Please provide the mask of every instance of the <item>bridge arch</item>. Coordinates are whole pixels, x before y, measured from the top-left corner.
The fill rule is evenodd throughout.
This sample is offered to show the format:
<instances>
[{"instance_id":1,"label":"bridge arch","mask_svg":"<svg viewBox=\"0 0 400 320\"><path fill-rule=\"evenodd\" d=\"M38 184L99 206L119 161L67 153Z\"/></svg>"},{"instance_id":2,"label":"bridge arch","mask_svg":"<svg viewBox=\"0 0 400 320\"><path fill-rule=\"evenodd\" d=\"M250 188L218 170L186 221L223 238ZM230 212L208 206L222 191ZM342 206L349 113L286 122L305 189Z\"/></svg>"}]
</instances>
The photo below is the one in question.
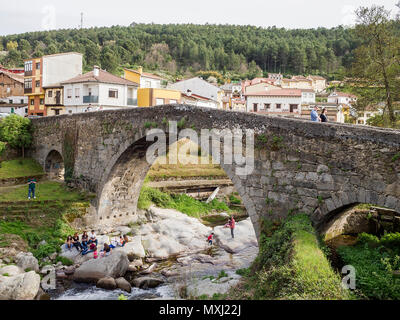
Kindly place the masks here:
<instances>
[{"instance_id":1,"label":"bridge arch","mask_svg":"<svg viewBox=\"0 0 400 320\"><path fill-rule=\"evenodd\" d=\"M60 152L54 149L48 153L44 162L44 168L47 175L49 179L53 180L64 180L64 161L62 156Z\"/></svg>"},{"instance_id":2,"label":"bridge arch","mask_svg":"<svg viewBox=\"0 0 400 320\"><path fill-rule=\"evenodd\" d=\"M101 183L102 187L98 194L97 211L97 217L100 224L107 224L111 223L125 222L136 215L138 199L146 176L154 161L148 162L146 158L146 153L148 149L153 143L153 141L146 141L145 131L139 133L139 138L136 137L134 142L127 147L129 142L125 143L121 148L122 151L118 153L119 155L110 160L109 165L106 170ZM259 220L252 200L247 193L240 177L236 173L236 164L225 164L222 160L218 163L232 182L235 188L239 194L248 213L252 221L256 234L259 232ZM211 154L211 145L209 150L203 150L207 155ZM220 155L219 160L223 159L223 155ZM224 150L222 145L221 151Z\"/></svg>"}]
</instances>

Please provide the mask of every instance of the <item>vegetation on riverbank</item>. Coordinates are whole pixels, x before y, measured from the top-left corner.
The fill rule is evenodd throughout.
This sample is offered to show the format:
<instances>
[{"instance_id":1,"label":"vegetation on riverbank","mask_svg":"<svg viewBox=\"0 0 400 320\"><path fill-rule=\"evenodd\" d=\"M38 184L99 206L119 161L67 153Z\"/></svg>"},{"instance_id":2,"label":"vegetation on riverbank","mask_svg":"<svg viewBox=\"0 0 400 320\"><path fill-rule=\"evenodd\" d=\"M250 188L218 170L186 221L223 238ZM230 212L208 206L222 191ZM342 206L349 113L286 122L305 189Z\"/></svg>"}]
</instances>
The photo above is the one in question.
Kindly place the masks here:
<instances>
[{"instance_id":1,"label":"vegetation on riverbank","mask_svg":"<svg viewBox=\"0 0 400 320\"><path fill-rule=\"evenodd\" d=\"M171 194L165 193L157 189L146 186L143 185L138 202L138 209L148 209L153 204L161 208L165 208L174 209L193 217L199 218L204 215L214 212L230 212L231 210L226 203L219 201L215 199L209 203L202 202L184 194Z\"/></svg>"},{"instance_id":2,"label":"vegetation on riverbank","mask_svg":"<svg viewBox=\"0 0 400 320\"><path fill-rule=\"evenodd\" d=\"M38 184L37 189L37 200L27 201L27 186L3 188L0 197L0 214L1 218L0 225L0 247L16 247L17 251L26 249L30 251L40 260L60 250L60 246L65 240L67 235L73 234L74 230L71 225L72 221L84 215L89 205L89 199L88 195L67 188L61 183L47 181Z\"/></svg>"},{"instance_id":3,"label":"vegetation on riverbank","mask_svg":"<svg viewBox=\"0 0 400 320\"><path fill-rule=\"evenodd\" d=\"M274 299L306 300L313 299L327 300L332 299L350 299L353 295L341 287L341 280L339 276L332 268L320 245L314 230L307 215L302 214L288 217L287 221L271 223L264 220L260 240L260 253L249 271L241 270L240 272L244 275L244 279L238 287L232 289L229 296L234 299L249 299L253 300Z\"/></svg>"},{"instance_id":4,"label":"vegetation on riverbank","mask_svg":"<svg viewBox=\"0 0 400 320\"><path fill-rule=\"evenodd\" d=\"M376 299L400 299L400 233L387 234L379 238L370 234L363 233L358 236L358 243L354 246L347 246L339 247L337 251L343 261L344 265L352 265L356 270L356 292L361 298Z\"/></svg>"},{"instance_id":5,"label":"vegetation on riverbank","mask_svg":"<svg viewBox=\"0 0 400 320\"><path fill-rule=\"evenodd\" d=\"M33 159L27 158L21 159L15 159L7 161L2 161L0 165L0 179L18 178L22 177L35 176L43 174L43 169L41 165Z\"/></svg>"}]
</instances>

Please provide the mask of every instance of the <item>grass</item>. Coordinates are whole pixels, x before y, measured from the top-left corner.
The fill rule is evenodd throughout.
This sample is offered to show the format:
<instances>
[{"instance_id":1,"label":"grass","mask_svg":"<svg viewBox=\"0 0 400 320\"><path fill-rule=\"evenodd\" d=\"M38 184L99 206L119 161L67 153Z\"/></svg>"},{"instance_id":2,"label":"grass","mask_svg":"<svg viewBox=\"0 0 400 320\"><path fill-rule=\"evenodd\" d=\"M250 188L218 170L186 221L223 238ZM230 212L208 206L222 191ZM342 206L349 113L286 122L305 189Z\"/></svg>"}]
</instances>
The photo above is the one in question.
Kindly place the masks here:
<instances>
[{"instance_id":1,"label":"grass","mask_svg":"<svg viewBox=\"0 0 400 320\"><path fill-rule=\"evenodd\" d=\"M209 203L202 202L184 194L178 195L172 195L163 192L157 189L146 186L143 186L140 195L138 202L138 209L148 209L153 204L159 207L164 208L174 209L193 217L200 218L201 216L216 212L231 212L230 208L228 207L226 203L219 201L215 199Z\"/></svg>"},{"instance_id":2,"label":"grass","mask_svg":"<svg viewBox=\"0 0 400 320\"><path fill-rule=\"evenodd\" d=\"M70 189L57 182L43 182L38 184L37 189L37 200L27 201L27 187L24 186L15 188L3 188L0 197L0 214L3 218L0 222L0 247L7 247L16 242L19 249L26 249L32 252L36 258L43 259L51 254L60 250L60 246L65 240L67 236L73 234L75 231L70 224L76 217L81 217L86 213L86 209L89 205L89 196ZM43 240L47 241L44 245L39 243Z\"/></svg>"},{"instance_id":3,"label":"grass","mask_svg":"<svg viewBox=\"0 0 400 320\"><path fill-rule=\"evenodd\" d=\"M356 270L356 284L357 292L360 297L371 299L390 300L400 300L400 278L393 274L393 271L400 270L400 233L395 234L386 234L380 239L375 236L367 234L360 234L358 237L358 242L356 246L340 247L337 250L345 265L353 265Z\"/></svg>"},{"instance_id":4,"label":"grass","mask_svg":"<svg viewBox=\"0 0 400 320\"><path fill-rule=\"evenodd\" d=\"M62 183L51 181L47 181L43 182L39 182L36 187L36 199L31 202L38 202L44 200L59 200L78 201L83 199L87 196L80 193L67 188ZM0 201L5 202L26 201L28 193L28 185L24 186L3 188L1 190L0 197Z\"/></svg>"},{"instance_id":5,"label":"grass","mask_svg":"<svg viewBox=\"0 0 400 320\"><path fill-rule=\"evenodd\" d=\"M315 232L307 215L302 214L289 217L286 221L279 223L263 222L263 228L260 240L260 253L249 271L243 270L237 271L244 276L244 281L237 287L231 290L230 297L238 299L246 299L261 300L268 299L291 300L314 300L349 299L353 296L341 287L341 280L338 274L334 271L320 246Z\"/></svg>"},{"instance_id":6,"label":"grass","mask_svg":"<svg viewBox=\"0 0 400 320\"><path fill-rule=\"evenodd\" d=\"M33 159L27 158L22 159L17 159L6 161L1 162L0 171L0 179L4 179L15 178L35 176L43 174L43 170L40 164Z\"/></svg>"}]
</instances>

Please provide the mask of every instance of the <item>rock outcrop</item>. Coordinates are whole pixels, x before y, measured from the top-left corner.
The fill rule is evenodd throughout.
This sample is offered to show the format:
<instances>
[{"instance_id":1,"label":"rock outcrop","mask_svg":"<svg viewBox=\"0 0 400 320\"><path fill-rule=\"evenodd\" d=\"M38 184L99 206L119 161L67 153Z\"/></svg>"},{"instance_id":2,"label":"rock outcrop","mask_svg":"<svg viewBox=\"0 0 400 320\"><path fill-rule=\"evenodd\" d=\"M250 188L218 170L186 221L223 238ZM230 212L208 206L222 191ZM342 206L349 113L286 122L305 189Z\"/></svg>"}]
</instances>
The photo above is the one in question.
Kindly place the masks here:
<instances>
[{"instance_id":1,"label":"rock outcrop","mask_svg":"<svg viewBox=\"0 0 400 320\"><path fill-rule=\"evenodd\" d=\"M34 271L29 271L31 272L17 274L13 276L0 276L0 300L33 300L37 295L39 291L40 285L40 276Z\"/></svg>"},{"instance_id":2,"label":"rock outcrop","mask_svg":"<svg viewBox=\"0 0 400 320\"><path fill-rule=\"evenodd\" d=\"M23 270L28 270L26 269L32 270L36 272L39 272L39 266L38 261L33 255L31 252L20 252L16 257L16 264Z\"/></svg>"},{"instance_id":3,"label":"rock outcrop","mask_svg":"<svg viewBox=\"0 0 400 320\"><path fill-rule=\"evenodd\" d=\"M77 268L74 274L73 279L77 282L98 283L96 282L102 278L108 277L119 278L125 274L129 266L129 261L126 253L122 251L114 251L108 256L96 259L92 259L83 263L79 268Z\"/></svg>"}]
</instances>

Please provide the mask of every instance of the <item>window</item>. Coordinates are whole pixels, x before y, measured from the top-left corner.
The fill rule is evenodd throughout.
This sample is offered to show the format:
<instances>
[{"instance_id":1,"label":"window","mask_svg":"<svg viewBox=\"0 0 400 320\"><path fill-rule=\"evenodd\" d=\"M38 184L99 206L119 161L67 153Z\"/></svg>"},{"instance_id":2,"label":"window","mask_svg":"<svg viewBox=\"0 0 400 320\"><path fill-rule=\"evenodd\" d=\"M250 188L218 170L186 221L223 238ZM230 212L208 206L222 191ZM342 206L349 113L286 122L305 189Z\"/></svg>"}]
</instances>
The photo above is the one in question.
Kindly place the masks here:
<instances>
[{"instance_id":1,"label":"window","mask_svg":"<svg viewBox=\"0 0 400 320\"><path fill-rule=\"evenodd\" d=\"M9 101L9 104L13 104L13 100L11 98Z\"/></svg>"},{"instance_id":2,"label":"window","mask_svg":"<svg viewBox=\"0 0 400 320\"><path fill-rule=\"evenodd\" d=\"M34 103L34 99L31 99L30 101L30 105L32 105L33 107Z\"/></svg>"},{"instance_id":3,"label":"window","mask_svg":"<svg viewBox=\"0 0 400 320\"><path fill-rule=\"evenodd\" d=\"M368 112L366 115L367 118L370 118L371 116L370 112L369 114Z\"/></svg>"},{"instance_id":4,"label":"window","mask_svg":"<svg viewBox=\"0 0 400 320\"><path fill-rule=\"evenodd\" d=\"M32 61L28 61L26 62L25 63L24 68L25 72L29 72L32 71Z\"/></svg>"},{"instance_id":5,"label":"window","mask_svg":"<svg viewBox=\"0 0 400 320\"><path fill-rule=\"evenodd\" d=\"M110 89L109 92L109 98L118 98L118 90L112 89Z\"/></svg>"},{"instance_id":6,"label":"window","mask_svg":"<svg viewBox=\"0 0 400 320\"><path fill-rule=\"evenodd\" d=\"M25 108L25 114L28 114L28 108Z\"/></svg>"},{"instance_id":7,"label":"window","mask_svg":"<svg viewBox=\"0 0 400 320\"><path fill-rule=\"evenodd\" d=\"M160 98L157 98L156 101L156 105L161 105L165 104L164 99Z\"/></svg>"},{"instance_id":8,"label":"window","mask_svg":"<svg viewBox=\"0 0 400 320\"><path fill-rule=\"evenodd\" d=\"M21 99L20 102L22 104L24 104L24 99Z\"/></svg>"},{"instance_id":9,"label":"window","mask_svg":"<svg viewBox=\"0 0 400 320\"><path fill-rule=\"evenodd\" d=\"M75 98L79 98L80 96L80 88L75 88Z\"/></svg>"},{"instance_id":10,"label":"window","mask_svg":"<svg viewBox=\"0 0 400 320\"><path fill-rule=\"evenodd\" d=\"M55 113L55 115L60 115L60 110L58 109L53 109Z\"/></svg>"},{"instance_id":11,"label":"window","mask_svg":"<svg viewBox=\"0 0 400 320\"><path fill-rule=\"evenodd\" d=\"M253 111L256 112L258 111L258 105L259 104L255 103L253 105Z\"/></svg>"},{"instance_id":12,"label":"window","mask_svg":"<svg viewBox=\"0 0 400 320\"><path fill-rule=\"evenodd\" d=\"M177 104L177 100L173 100L173 99L168 102L171 104Z\"/></svg>"},{"instance_id":13,"label":"window","mask_svg":"<svg viewBox=\"0 0 400 320\"><path fill-rule=\"evenodd\" d=\"M71 99L72 97L72 89L68 89L67 92L67 98Z\"/></svg>"},{"instance_id":14,"label":"window","mask_svg":"<svg viewBox=\"0 0 400 320\"><path fill-rule=\"evenodd\" d=\"M40 62L37 62L36 65L36 70L40 70Z\"/></svg>"},{"instance_id":15,"label":"window","mask_svg":"<svg viewBox=\"0 0 400 320\"><path fill-rule=\"evenodd\" d=\"M270 104L264 104L264 107L267 111L270 107Z\"/></svg>"},{"instance_id":16,"label":"window","mask_svg":"<svg viewBox=\"0 0 400 320\"><path fill-rule=\"evenodd\" d=\"M53 93L51 89L49 92L48 90L48 96L50 99L53 95L51 94Z\"/></svg>"},{"instance_id":17,"label":"window","mask_svg":"<svg viewBox=\"0 0 400 320\"><path fill-rule=\"evenodd\" d=\"M36 80L35 83L36 88L40 87L40 80Z\"/></svg>"},{"instance_id":18,"label":"window","mask_svg":"<svg viewBox=\"0 0 400 320\"><path fill-rule=\"evenodd\" d=\"M276 109L281 109L281 104L276 104Z\"/></svg>"},{"instance_id":19,"label":"window","mask_svg":"<svg viewBox=\"0 0 400 320\"><path fill-rule=\"evenodd\" d=\"M40 105L44 105L44 99L42 97L40 100Z\"/></svg>"},{"instance_id":20,"label":"window","mask_svg":"<svg viewBox=\"0 0 400 320\"><path fill-rule=\"evenodd\" d=\"M32 79L26 79L24 83L24 85L25 89L31 89L32 87Z\"/></svg>"}]
</instances>

